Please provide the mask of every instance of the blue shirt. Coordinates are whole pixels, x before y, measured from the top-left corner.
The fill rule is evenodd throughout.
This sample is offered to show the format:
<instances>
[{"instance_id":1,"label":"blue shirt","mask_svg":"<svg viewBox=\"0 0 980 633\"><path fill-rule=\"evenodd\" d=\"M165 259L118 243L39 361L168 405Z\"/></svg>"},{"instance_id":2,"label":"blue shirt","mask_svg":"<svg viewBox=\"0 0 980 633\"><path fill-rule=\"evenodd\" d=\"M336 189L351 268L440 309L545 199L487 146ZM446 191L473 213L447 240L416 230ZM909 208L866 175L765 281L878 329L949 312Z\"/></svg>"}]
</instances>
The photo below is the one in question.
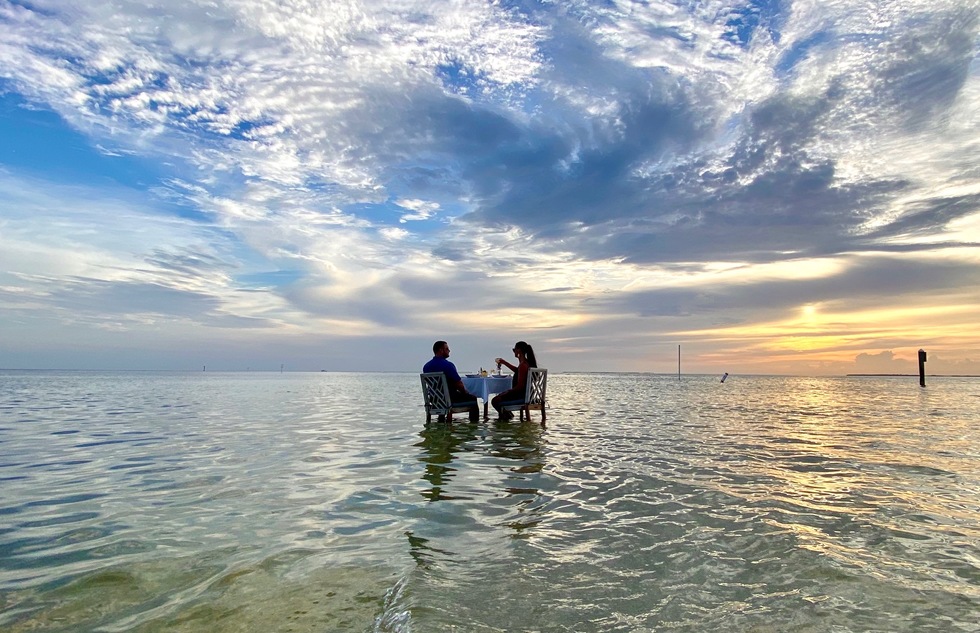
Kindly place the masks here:
<instances>
[{"instance_id":1,"label":"blue shirt","mask_svg":"<svg viewBox=\"0 0 980 633\"><path fill-rule=\"evenodd\" d=\"M440 356L435 356L423 366L423 372L443 372L447 377L447 381L451 390L454 390L456 385L461 379L454 364L447 359Z\"/></svg>"}]
</instances>

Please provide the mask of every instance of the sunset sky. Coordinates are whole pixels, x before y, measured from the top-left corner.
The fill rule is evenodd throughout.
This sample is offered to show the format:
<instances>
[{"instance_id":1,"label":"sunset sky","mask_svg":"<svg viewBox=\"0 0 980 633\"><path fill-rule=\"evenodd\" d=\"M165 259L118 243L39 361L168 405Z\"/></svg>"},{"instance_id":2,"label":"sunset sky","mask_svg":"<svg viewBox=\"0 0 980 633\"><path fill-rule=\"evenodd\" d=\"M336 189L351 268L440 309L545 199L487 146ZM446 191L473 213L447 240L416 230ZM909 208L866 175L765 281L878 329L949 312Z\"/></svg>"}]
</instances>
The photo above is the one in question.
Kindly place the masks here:
<instances>
[{"instance_id":1,"label":"sunset sky","mask_svg":"<svg viewBox=\"0 0 980 633\"><path fill-rule=\"evenodd\" d=\"M0 0L0 368L417 371L430 356L433 340L448 339L461 371L487 367L521 339L533 344L541 364L555 371L676 371L679 345L684 373L917 373L916 349L927 349L929 373L980 374L980 4L975 0L640 1L518 0Z\"/></svg>"}]
</instances>

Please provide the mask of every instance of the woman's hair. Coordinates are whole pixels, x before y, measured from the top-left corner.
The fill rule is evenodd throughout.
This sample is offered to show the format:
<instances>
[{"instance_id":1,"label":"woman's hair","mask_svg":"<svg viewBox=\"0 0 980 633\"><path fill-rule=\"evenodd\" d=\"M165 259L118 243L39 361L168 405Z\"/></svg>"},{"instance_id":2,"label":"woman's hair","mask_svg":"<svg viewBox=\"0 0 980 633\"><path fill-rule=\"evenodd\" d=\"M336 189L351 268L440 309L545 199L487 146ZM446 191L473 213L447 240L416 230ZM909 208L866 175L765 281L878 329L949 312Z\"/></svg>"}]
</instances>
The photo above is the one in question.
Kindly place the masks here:
<instances>
[{"instance_id":1,"label":"woman's hair","mask_svg":"<svg viewBox=\"0 0 980 633\"><path fill-rule=\"evenodd\" d=\"M530 367L537 368L537 363L536 359L532 346L523 341L520 341L515 344L515 348L522 351Z\"/></svg>"}]
</instances>

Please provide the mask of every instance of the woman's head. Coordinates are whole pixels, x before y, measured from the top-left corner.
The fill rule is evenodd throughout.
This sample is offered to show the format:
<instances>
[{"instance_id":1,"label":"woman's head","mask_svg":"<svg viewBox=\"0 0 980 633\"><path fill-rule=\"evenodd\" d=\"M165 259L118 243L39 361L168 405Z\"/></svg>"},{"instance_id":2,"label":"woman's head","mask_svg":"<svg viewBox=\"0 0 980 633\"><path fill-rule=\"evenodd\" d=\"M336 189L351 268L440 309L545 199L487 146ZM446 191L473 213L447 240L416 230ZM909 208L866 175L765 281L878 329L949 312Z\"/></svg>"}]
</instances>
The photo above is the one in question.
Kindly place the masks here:
<instances>
[{"instance_id":1,"label":"woman's head","mask_svg":"<svg viewBox=\"0 0 980 633\"><path fill-rule=\"evenodd\" d=\"M515 345L513 350L515 353L520 352L527 361L530 367L537 367L537 362L532 347L527 343L523 341L518 341Z\"/></svg>"}]
</instances>

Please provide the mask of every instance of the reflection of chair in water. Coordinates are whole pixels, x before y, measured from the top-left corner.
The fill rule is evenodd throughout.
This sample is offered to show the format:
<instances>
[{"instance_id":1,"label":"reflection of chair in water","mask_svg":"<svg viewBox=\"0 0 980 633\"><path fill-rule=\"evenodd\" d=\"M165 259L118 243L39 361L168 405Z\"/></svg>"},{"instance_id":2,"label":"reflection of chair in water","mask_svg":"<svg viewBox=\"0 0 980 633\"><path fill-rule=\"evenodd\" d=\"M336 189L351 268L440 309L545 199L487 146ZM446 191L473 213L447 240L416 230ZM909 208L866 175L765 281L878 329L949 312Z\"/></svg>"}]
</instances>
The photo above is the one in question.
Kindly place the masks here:
<instances>
[{"instance_id":1,"label":"reflection of chair in water","mask_svg":"<svg viewBox=\"0 0 980 633\"><path fill-rule=\"evenodd\" d=\"M445 417L447 423L451 423L453 412L469 411L475 406L475 402L467 403L452 403L446 375L441 372L420 373L421 385L426 413L426 423L430 423L432 414Z\"/></svg>"},{"instance_id":2,"label":"reflection of chair in water","mask_svg":"<svg viewBox=\"0 0 980 633\"><path fill-rule=\"evenodd\" d=\"M513 401L501 403L501 410L511 411L520 410L520 418L523 422L526 412L528 421L530 421L530 410L537 410L541 411L541 423L545 424L546 414L545 408L546 400L547 369L531 368L529 370L525 396L523 401Z\"/></svg>"}]
</instances>

